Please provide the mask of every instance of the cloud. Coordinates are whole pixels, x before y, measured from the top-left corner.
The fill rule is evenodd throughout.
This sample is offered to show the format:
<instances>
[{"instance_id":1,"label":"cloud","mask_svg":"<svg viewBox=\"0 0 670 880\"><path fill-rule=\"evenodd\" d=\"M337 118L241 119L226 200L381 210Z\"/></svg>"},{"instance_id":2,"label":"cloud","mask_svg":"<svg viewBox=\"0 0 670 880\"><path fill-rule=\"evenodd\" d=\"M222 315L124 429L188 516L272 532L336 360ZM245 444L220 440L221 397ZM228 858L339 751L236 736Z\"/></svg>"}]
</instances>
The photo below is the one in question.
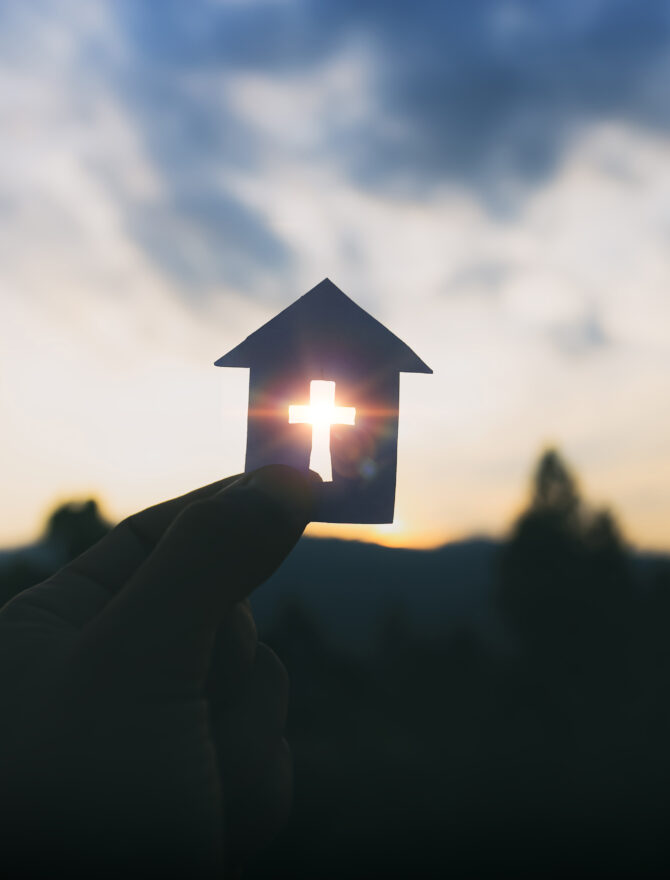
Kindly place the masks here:
<instances>
[{"instance_id":1,"label":"cloud","mask_svg":"<svg viewBox=\"0 0 670 880\"><path fill-rule=\"evenodd\" d=\"M277 273L284 271L290 262L290 254L286 246L266 226L261 215L256 214L225 192L217 192L205 187L182 193L172 193L164 200L138 207L129 214L128 233L139 243L164 271L171 275L184 292L214 291L224 283L238 290L251 290L262 272L272 270Z\"/></svg>"},{"instance_id":2,"label":"cloud","mask_svg":"<svg viewBox=\"0 0 670 880\"><path fill-rule=\"evenodd\" d=\"M583 128L610 118L666 132L670 118L665 86L670 68L670 4L665 0L477 0L425 0L419 4L384 0L264 0L245 2L123 0L58 4L4 5L1 47L8 66L25 81L45 80L59 86L60 102L40 108L42 131L95 132L102 107L116 107L130 128L154 183L139 192L113 155L115 143L99 145L83 157L113 195L129 235L158 267L180 285L183 296L197 300L223 286L273 299L279 286L277 277L295 276L295 260L281 231L268 223L271 208L241 199L237 178L262 174L271 163L336 169L332 185L345 181L383 196L401 197L409 204L438 190L459 188L482 200L488 210L511 219L538 185L547 183ZM469 286L487 286L481 274Z\"/></svg>"},{"instance_id":3,"label":"cloud","mask_svg":"<svg viewBox=\"0 0 670 880\"><path fill-rule=\"evenodd\" d=\"M514 268L502 259L487 258L481 258L458 268L448 280L445 291L449 296L496 295Z\"/></svg>"},{"instance_id":4,"label":"cloud","mask_svg":"<svg viewBox=\"0 0 670 880\"><path fill-rule=\"evenodd\" d=\"M380 16L380 105L386 116L402 120L397 139L378 137L373 141L374 160L362 158L365 168L372 164L383 178L403 170L430 183L442 177L457 177L485 192L496 188L507 177L531 183L541 181L552 172L576 130L609 117L666 129L670 115L662 90L653 88L664 80L664 71L656 68L669 53L669 8L667 2L561 2L502 2L494 1L420 4L416 17L408 15L407 7L391 4L397 15Z\"/></svg>"},{"instance_id":5,"label":"cloud","mask_svg":"<svg viewBox=\"0 0 670 880\"><path fill-rule=\"evenodd\" d=\"M533 185L550 175L576 132L586 124L612 118L666 130L670 119L665 87L670 49L670 4L665 0L507 0L424 0L421 4L388 0L303 0L244 4L164 2L158 6L148 0L118 5L123 28L135 51L140 85L152 69L174 83L187 71L218 71L222 76L251 71L272 78L311 76L345 47L356 43L374 65L369 117L353 121L347 137L339 138L335 147L343 169L360 183L385 188L432 186L443 179L455 179L503 205L510 180ZM145 113L155 101L143 102Z\"/></svg>"},{"instance_id":6,"label":"cloud","mask_svg":"<svg viewBox=\"0 0 670 880\"><path fill-rule=\"evenodd\" d=\"M83 3L73 1L63 4L3 5L3 29L0 38L0 88L4 142L0 147L3 213L11 212L16 227L28 211L39 216L43 236L56 240L68 231L73 239L81 199L66 199L67 181L76 186L86 177L86 185L107 191L107 201L134 244L143 248L158 270L180 285L182 296L195 298L214 289L262 289L266 278L286 269L291 256L259 215L233 196L225 176L253 163L255 139L246 138L244 122L228 115L219 77L183 75L175 68L162 72L147 62L142 46L132 46L118 24L113 3L101 2Z\"/></svg>"},{"instance_id":7,"label":"cloud","mask_svg":"<svg viewBox=\"0 0 670 880\"><path fill-rule=\"evenodd\" d=\"M667 55L666 4L610 2L351 3L347 2L72 2L0 5L0 253L4 324L0 324L3 383L5 485L24 505L3 528L27 531L39 503L71 488L99 487L119 514L239 467L243 446L244 377L228 377L239 412L220 425L220 374L210 362L327 274L404 339L435 369L435 376L403 378L398 510L409 526L397 540L431 540L476 529L499 530L513 512L530 459L545 441L559 443L595 484L599 496L625 511L636 539L667 544L668 379L670 172L663 66Z\"/></svg>"}]
</instances>

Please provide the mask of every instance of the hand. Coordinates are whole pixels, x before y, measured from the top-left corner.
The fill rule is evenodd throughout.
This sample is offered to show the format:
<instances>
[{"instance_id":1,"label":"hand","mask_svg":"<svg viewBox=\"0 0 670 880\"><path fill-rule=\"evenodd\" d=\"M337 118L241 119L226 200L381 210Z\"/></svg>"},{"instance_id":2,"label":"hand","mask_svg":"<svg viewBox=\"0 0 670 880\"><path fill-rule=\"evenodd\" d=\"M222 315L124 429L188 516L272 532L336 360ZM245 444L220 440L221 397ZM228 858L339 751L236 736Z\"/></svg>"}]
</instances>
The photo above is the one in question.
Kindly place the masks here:
<instances>
[{"instance_id":1,"label":"hand","mask_svg":"<svg viewBox=\"0 0 670 880\"><path fill-rule=\"evenodd\" d=\"M246 597L274 571L296 543L311 515L313 481L320 478L275 465L242 477L225 480L133 515L49 580L18 595L0 611L0 793L3 839L0 863L28 875L52 876L64 867L70 873L183 877L236 872L244 858L267 839L286 818L291 788L290 756L282 736L287 697L286 671L269 648L259 643Z\"/></svg>"}]
</instances>

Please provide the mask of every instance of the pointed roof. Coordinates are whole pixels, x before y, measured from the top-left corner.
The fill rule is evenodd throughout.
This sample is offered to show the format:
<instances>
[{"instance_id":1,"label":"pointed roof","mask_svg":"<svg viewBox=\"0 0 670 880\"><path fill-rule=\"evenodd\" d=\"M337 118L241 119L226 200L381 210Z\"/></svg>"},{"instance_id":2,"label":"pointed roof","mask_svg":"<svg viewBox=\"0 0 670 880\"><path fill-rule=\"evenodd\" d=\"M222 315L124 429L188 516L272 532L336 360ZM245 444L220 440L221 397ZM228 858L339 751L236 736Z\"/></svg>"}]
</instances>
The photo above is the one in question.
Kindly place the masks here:
<instances>
[{"instance_id":1,"label":"pointed roof","mask_svg":"<svg viewBox=\"0 0 670 880\"><path fill-rule=\"evenodd\" d=\"M365 362L403 372L433 373L431 369L401 340L354 302L327 278L321 282L215 362L215 366L236 367L253 367L261 364L268 365L274 357L279 363L293 358L312 368L344 360L360 363Z\"/></svg>"}]
</instances>

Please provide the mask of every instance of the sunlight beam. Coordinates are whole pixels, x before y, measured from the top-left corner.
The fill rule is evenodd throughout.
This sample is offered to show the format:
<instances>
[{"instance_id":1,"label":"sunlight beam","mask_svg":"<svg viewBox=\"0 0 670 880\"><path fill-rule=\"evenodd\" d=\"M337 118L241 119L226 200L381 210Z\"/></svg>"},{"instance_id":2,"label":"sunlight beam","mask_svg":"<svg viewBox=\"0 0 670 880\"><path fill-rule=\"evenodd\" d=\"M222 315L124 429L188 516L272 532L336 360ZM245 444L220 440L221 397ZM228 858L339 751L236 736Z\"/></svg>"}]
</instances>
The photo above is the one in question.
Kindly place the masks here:
<instances>
[{"instance_id":1,"label":"sunlight beam","mask_svg":"<svg viewBox=\"0 0 670 880\"><path fill-rule=\"evenodd\" d=\"M314 380L310 382L310 405L289 405L288 420L290 424L312 424L312 445L309 468L320 474L324 482L332 482L332 466L330 448L330 429L333 424L355 425L356 407L347 407L335 406L335 381Z\"/></svg>"}]
</instances>

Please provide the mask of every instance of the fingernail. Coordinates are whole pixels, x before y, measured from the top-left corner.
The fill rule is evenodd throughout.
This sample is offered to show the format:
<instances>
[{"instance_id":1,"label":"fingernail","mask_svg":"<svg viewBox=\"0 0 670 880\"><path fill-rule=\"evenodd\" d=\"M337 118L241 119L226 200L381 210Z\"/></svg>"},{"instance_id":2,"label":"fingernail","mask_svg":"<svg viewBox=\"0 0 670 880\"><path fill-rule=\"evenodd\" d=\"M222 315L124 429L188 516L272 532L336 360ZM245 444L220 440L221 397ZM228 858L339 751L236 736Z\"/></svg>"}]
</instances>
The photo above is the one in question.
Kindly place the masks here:
<instances>
[{"instance_id":1,"label":"fingernail","mask_svg":"<svg viewBox=\"0 0 670 880\"><path fill-rule=\"evenodd\" d=\"M269 465L246 474L225 490L236 489L254 489L266 496L293 516L298 515L307 520L311 519L316 503L317 486L322 483L321 477L313 471L302 472L288 465Z\"/></svg>"},{"instance_id":2,"label":"fingernail","mask_svg":"<svg viewBox=\"0 0 670 880\"><path fill-rule=\"evenodd\" d=\"M292 514L302 515L307 520L311 519L315 504L315 486L321 481L318 475L308 472L300 472L293 468L282 465L272 465L260 469L252 473L248 486L261 492L286 509Z\"/></svg>"}]
</instances>

